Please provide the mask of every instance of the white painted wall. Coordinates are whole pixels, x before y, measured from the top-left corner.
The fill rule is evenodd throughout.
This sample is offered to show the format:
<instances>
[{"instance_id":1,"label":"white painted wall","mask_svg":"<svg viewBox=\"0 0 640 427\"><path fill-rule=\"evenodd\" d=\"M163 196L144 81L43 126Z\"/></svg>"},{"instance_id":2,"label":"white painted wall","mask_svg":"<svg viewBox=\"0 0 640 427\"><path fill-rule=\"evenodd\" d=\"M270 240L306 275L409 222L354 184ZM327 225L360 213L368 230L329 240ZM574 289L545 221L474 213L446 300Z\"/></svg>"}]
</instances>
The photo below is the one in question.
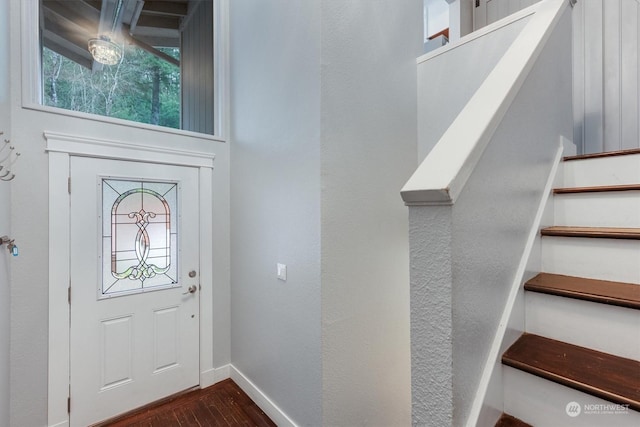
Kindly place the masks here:
<instances>
[{"instance_id":1,"label":"white painted wall","mask_svg":"<svg viewBox=\"0 0 640 427\"><path fill-rule=\"evenodd\" d=\"M469 35L464 39L453 43L448 47L432 54L426 54L418 59L418 161L422 162L485 79L529 20L530 15L508 23L496 30ZM473 72L469 72L469 65L473 63Z\"/></svg>"},{"instance_id":2,"label":"white painted wall","mask_svg":"<svg viewBox=\"0 0 640 427\"><path fill-rule=\"evenodd\" d=\"M10 34L11 52L9 56L11 68L11 122L12 140L23 154L15 165L16 178L13 182L11 215L12 235L20 245L20 256L12 259L11 310L11 350L10 354L11 382L10 412L12 426L43 426L47 424L48 290L48 155L44 152L45 142L43 132L48 131L114 140L148 143L152 141L159 147L182 147L197 150L204 145L215 144L216 155L213 174L214 208L213 234L214 254L213 264L214 276L213 302L214 306L214 345L213 366L220 367L230 362L229 327L229 166L228 144L220 142L175 134L80 118L23 108L21 95L22 87L20 78L23 74L21 60L20 7L21 1L10 1ZM3 26L3 39L8 35Z\"/></svg>"},{"instance_id":3,"label":"white painted wall","mask_svg":"<svg viewBox=\"0 0 640 427\"><path fill-rule=\"evenodd\" d=\"M9 426L10 380L10 364L9 360L10 352L10 266L11 257L6 250L6 246L0 246L0 253L0 426ZM9 97L9 62L3 59L0 63L0 131L5 132L0 138L0 144L4 145L4 138L10 138ZM10 189L10 183L0 182L0 236L10 235L10 204L11 200ZM0 7L0 29L8 28L9 18L8 2L1 2ZM9 37L0 37L0 58L9 58Z\"/></svg>"},{"instance_id":4,"label":"white painted wall","mask_svg":"<svg viewBox=\"0 0 640 427\"><path fill-rule=\"evenodd\" d=\"M351 0L346 2L325 0L322 4L322 225L323 424L328 426L351 425L410 425L409 271L407 214L398 192L416 166L416 59L422 49L422 0Z\"/></svg>"},{"instance_id":5,"label":"white painted wall","mask_svg":"<svg viewBox=\"0 0 640 427\"><path fill-rule=\"evenodd\" d=\"M231 336L233 364L295 422L301 425L322 425L321 403L320 234L320 6L318 1L275 0L266 2L259 0L233 0L230 5L231 55L231 74L232 234L231 256L232 260ZM288 269L287 282L276 279L276 263L285 263Z\"/></svg>"},{"instance_id":6,"label":"white painted wall","mask_svg":"<svg viewBox=\"0 0 640 427\"><path fill-rule=\"evenodd\" d=\"M574 31L573 35L574 85L574 139L580 152L589 153L640 147L640 2L636 0L581 0L576 4L573 14Z\"/></svg>"}]
</instances>

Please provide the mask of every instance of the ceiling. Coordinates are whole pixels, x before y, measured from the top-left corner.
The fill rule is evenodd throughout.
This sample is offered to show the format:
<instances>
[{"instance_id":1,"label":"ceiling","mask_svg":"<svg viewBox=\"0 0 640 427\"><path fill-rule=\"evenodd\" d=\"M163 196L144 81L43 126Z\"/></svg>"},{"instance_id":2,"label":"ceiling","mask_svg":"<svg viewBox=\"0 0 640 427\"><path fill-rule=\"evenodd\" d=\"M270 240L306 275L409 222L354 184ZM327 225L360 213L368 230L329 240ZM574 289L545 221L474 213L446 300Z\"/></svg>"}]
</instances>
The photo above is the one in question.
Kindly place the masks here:
<instances>
[{"instance_id":1,"label":"ceiling","mask_svg":"<svg viewBox=\"0 0 640 427\"><path fill-rule=\"evenodd\" d=\"M42 0L41 24L43 45L52 50L88 68L92 68L96 66L87 47L88 40L101 34L110 33L114 28L116 34L120 34L120 42L134 44L173 63L179 64L179 62L156 49L158 47L180 47L180 30L190 16L190 11L196 10L193 0L168 0L154 1L132 0ZM114 16L119 17L114 23Z\"/></svg>"}]
</instances>

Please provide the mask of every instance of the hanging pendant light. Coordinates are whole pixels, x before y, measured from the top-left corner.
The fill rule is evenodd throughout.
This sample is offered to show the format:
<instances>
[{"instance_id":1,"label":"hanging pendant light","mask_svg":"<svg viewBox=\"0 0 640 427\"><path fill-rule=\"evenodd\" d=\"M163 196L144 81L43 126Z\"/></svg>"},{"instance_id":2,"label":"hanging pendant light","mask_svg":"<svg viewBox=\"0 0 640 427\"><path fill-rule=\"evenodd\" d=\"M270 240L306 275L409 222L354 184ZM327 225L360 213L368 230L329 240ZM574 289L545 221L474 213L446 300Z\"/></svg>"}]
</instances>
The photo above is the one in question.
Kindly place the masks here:
<instances>
[{"instance_id":1,"label":"hanging pendant light","mask_svg":"<svg viewBox=\"0 0 640 427\"><path fill-rule=\"evenodd\" d=\"M113 36L116 32L119 23L119 19L123 4L123 0L117 0L116 8L115 10L110 34L103 34L89 40L88 43L88 49L95 61L107 65L113 65L117 64L122 60L123 54L123 48L112 39Z\"/></svg>"},{"instance_id":2,"label":"hanging pendant light","mask_svg":"<svg viewBox=\"0 0 640 427\"><path fill-rule=\"evenodd\" d=\"M117 64L122 60L123 52L122 47L112 41L108 35L102 35L96 38L93 38L88 41L88 49L95 61L107 65L113 65Z\"/></svg>"}]
</instances>

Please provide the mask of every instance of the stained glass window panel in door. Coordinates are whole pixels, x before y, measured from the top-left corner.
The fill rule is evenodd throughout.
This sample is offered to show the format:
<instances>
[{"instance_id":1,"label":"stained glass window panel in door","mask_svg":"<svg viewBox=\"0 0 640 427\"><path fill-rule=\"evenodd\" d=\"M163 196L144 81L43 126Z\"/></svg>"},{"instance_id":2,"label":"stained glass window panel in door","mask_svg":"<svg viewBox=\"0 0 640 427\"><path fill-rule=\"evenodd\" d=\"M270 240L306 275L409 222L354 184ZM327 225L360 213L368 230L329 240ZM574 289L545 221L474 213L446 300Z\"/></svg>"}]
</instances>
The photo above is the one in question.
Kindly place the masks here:
<instances>
[{"instance_id":1,"label":"stained glass window panel in door","mask_svg":"<svg viewBox=\"0 0 640 427\"><path fill-rule=\"evenodd\" d=\"M100 290L100 297L108 297L154 289L177 286L178 279L177 226L178 184L173 182L158 182L112 179L104 178L102 182L102 282Z\"/></svg>"}]
</instances>

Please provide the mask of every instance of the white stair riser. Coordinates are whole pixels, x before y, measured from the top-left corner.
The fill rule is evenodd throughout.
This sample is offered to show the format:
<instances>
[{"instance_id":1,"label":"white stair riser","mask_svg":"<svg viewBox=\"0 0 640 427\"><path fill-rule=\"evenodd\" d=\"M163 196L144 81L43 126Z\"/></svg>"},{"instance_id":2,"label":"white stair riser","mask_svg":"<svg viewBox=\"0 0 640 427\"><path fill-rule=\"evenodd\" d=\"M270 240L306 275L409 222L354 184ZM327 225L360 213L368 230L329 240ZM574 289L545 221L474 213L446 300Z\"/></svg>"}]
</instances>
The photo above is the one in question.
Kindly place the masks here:
<instances>
[{"instance_id":1,"label":"white stair riser","mask_svg":"<svg viewBox=\"0 0 640 427\"><path fill-rule=\"evenodd\" d=\"M526 332L623 357L640 360L640 311L622 307L533 292L525 292L526 316Z\"/></svg>"},{"instance_id":2,"label":"white stair riser","mask_svg":"<svg viewBox=\"0 0 640 427\"><path fill-rule=\"evenodd\" d=\"M550 273L614 281L627 282L640 284L640 240L589 238L543 236L542 241L542 271Z\"/></svg>"},{"instance_id":3,"label":"white stair riser","mask_svg":"<svg viewBox=\"0 0 640 427\"><path fill-rule=\"evenodd\" d=\"M602 427L606 426L627 427L637 427L640 423L640 413L629 409L620 414L585 413L589 409L594 412L598 407L584 405L612 405L610 402L507 366L503 366L504 404L504 412L537 427ZM575 417L567 416L566 407L571 401L580 404L581 413Z\"/></svg>"},{"instance_id":4,"label":"white stair riser","mask_svg":"<svg viewBox=\"0 0 640 427\"><path fill-rule=\"evenodd\" d=\"M560 194L554 196L554 205L555 225L578 226L609 227L640 227L640 191L584 193L574 194Z\"/></svg>"},{"instance_id":5,"label":"white stair riser","mask_svg":"<svg viewBox=\"0 0 640 427\"><path fill-rule=\"evenodd\" d=\"M640 183L640 155L636 154L632 155L618 156L570 161L564 163L564 187L589 186L618 185L621 184L635 184Z\"/></svg>"}]
</instances>

